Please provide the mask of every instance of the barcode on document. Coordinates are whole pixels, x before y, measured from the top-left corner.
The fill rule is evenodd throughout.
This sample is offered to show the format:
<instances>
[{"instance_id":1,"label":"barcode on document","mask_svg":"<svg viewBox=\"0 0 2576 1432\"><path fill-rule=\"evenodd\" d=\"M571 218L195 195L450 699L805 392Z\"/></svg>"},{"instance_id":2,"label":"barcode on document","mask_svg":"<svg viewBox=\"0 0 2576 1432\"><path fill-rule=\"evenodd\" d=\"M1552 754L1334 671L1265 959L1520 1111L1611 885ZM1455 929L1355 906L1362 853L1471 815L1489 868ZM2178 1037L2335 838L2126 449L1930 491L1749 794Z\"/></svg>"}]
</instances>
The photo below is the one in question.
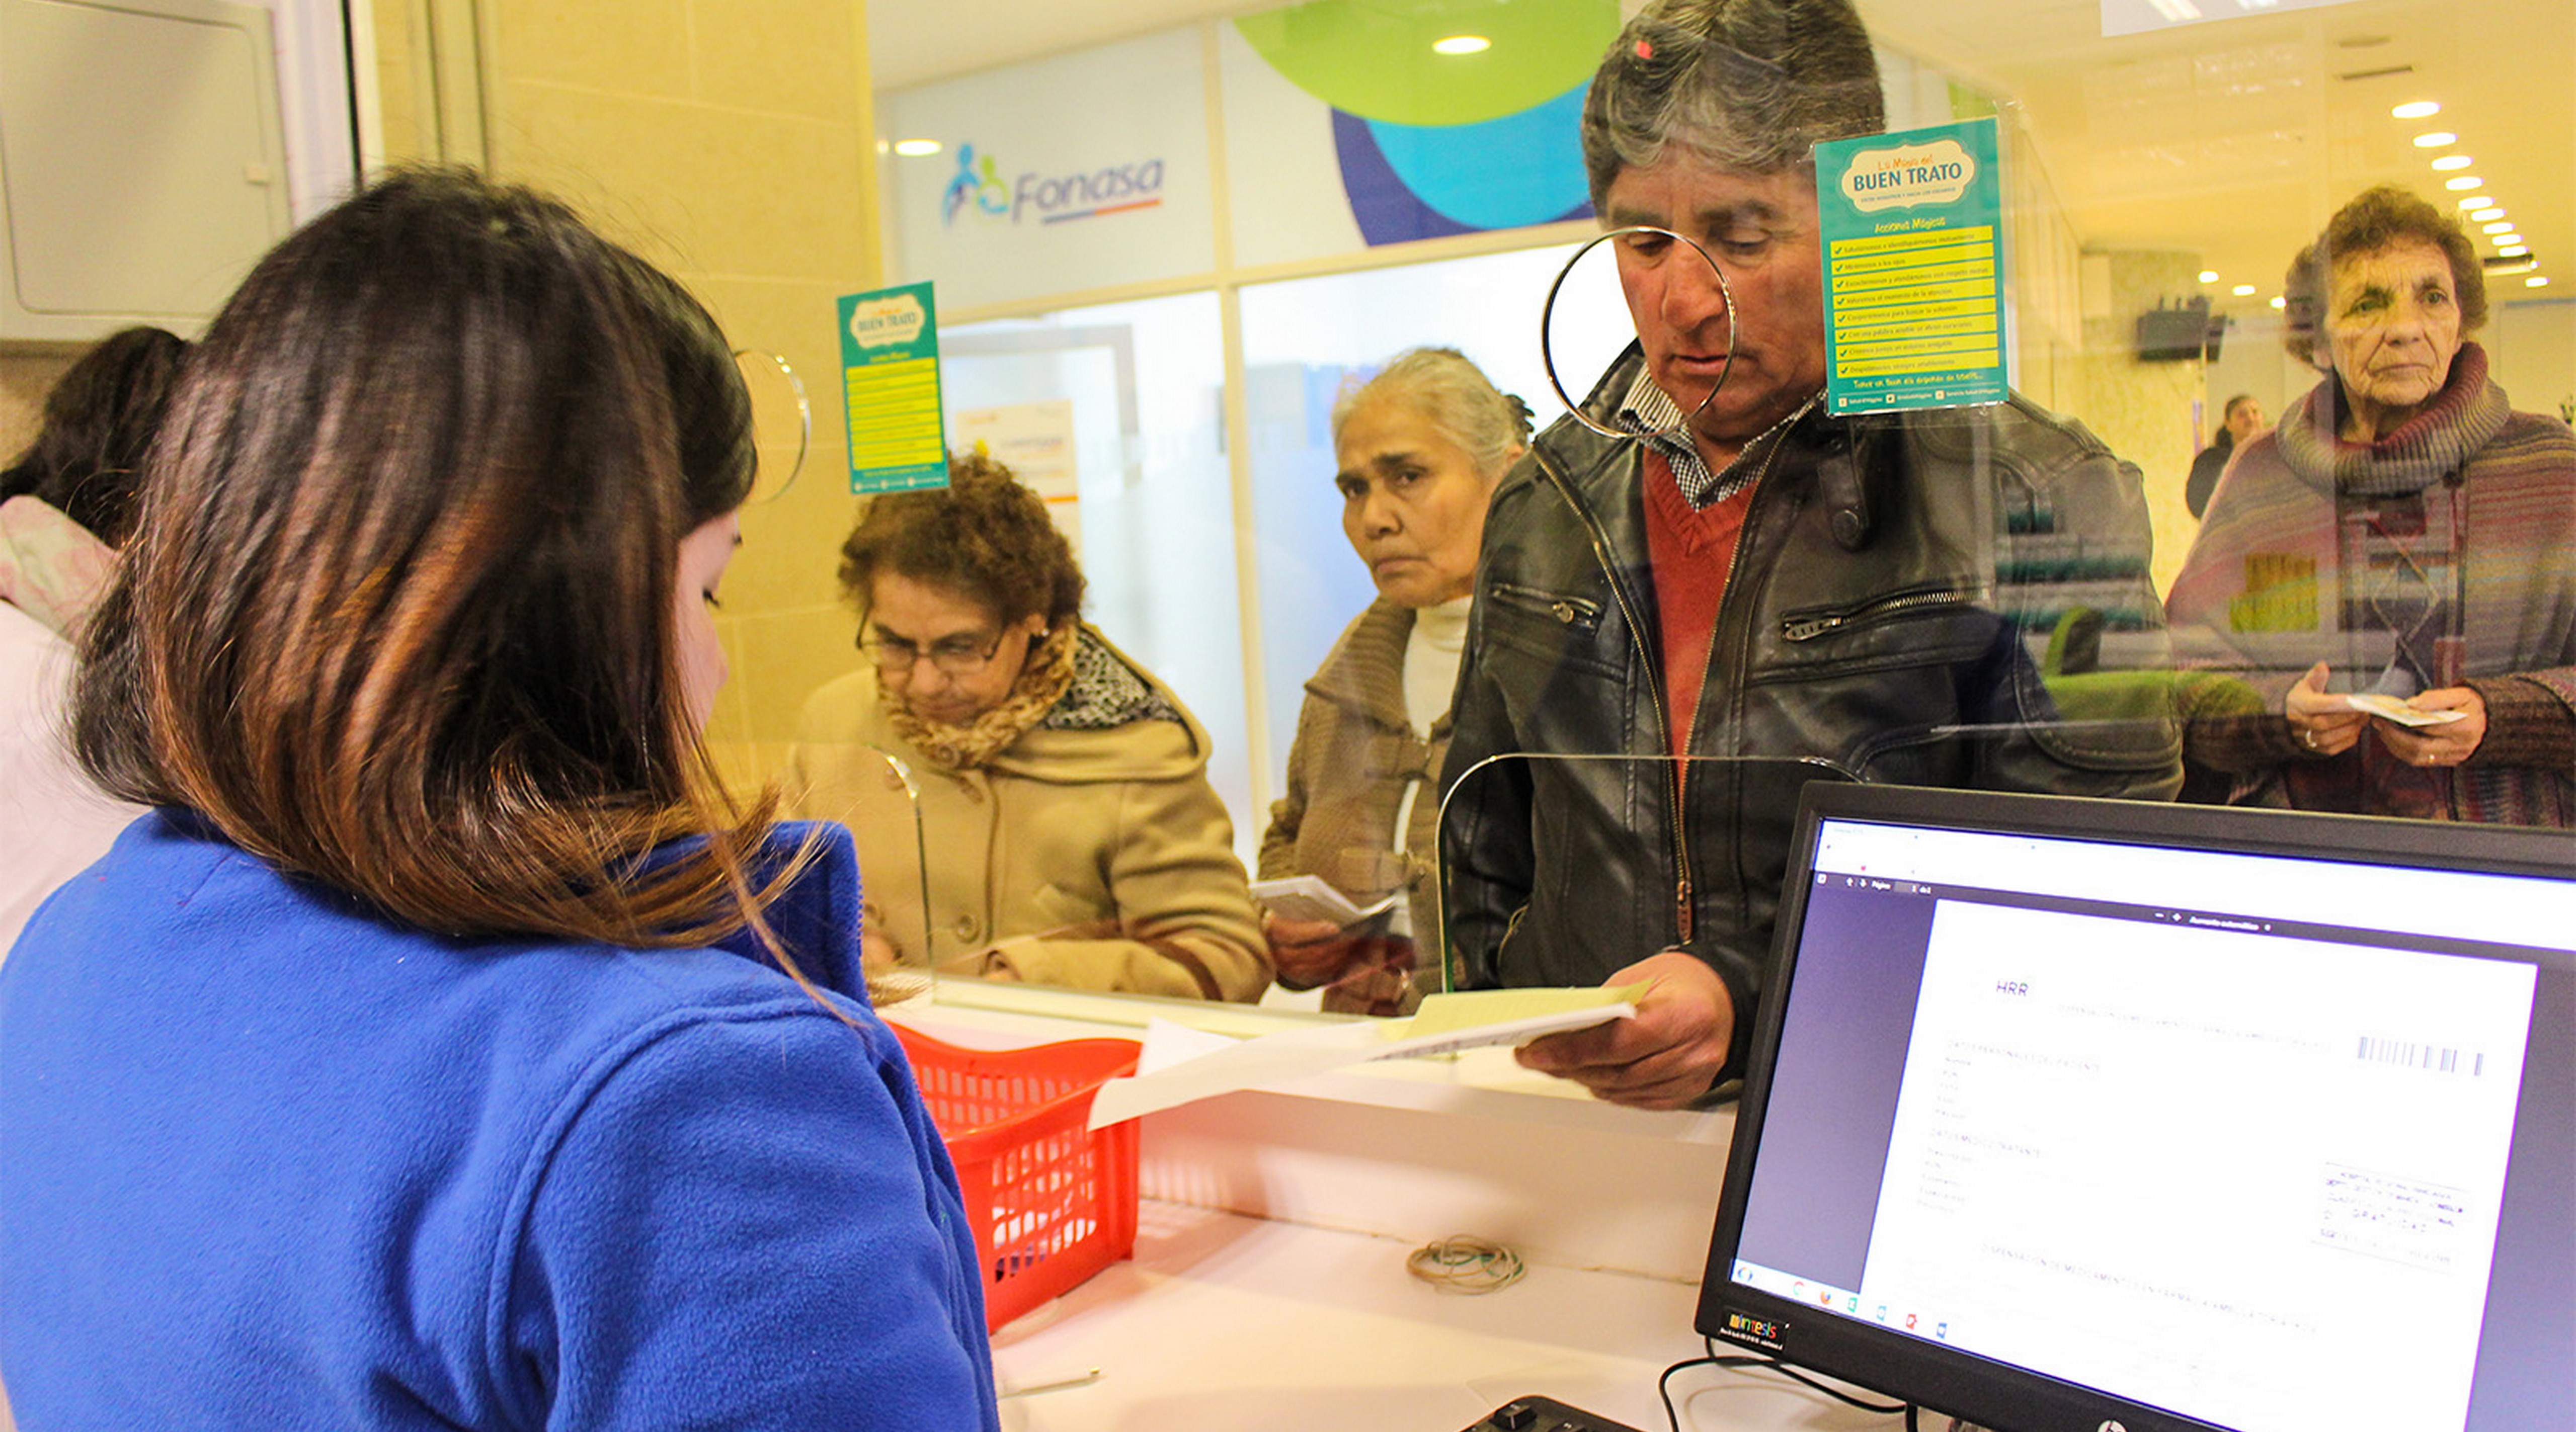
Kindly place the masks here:
<instances>
[{"instance_id":1,"label":"barcode on document","mask_svg":"<svg viewBox=\"0 0 2576 1432\"><path fill-rule=\"evenodd\" d=\"M2367 1062L2448 1074L2465 1074L2475 1078L2483 1073L2483 1053L2404 1040L2363 1036L2358 1039L2357 1057Z\"/></svg>"}]
</instances>

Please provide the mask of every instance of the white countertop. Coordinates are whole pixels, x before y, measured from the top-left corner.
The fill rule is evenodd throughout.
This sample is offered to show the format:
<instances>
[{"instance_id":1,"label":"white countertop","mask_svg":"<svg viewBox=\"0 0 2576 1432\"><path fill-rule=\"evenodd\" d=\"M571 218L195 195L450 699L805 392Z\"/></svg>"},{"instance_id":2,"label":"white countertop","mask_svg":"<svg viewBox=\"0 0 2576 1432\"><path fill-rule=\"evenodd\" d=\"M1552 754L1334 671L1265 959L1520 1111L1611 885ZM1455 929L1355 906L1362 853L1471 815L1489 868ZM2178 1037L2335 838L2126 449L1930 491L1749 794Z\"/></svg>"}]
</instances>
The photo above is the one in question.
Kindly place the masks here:
<instances>
[{"instance_id":1,"label":"white countertop","mask_svg":"<svg viewBox=\"0 0 2576 1432\"><path fill-rule=\"evenodd\" d=\"M1449 1059L1385 1061L1166 1110L1143 1119L1141 1186L1146 1196L1320 1228L1408 1239L1407 1248L1456 1232L1506 1242L1535 1264L1614 1269L1694 1283L1702 1271L1733 1123L1732 1112L1658 1113L1603 1105L1572 1085L1518 1068L1503 1049L1479 1049ZM893 1008L887 1015L954 1044L1003 1047L1102 1035L1136 1038L1142 1028L1095 1022L1124 1008L1243 1023L1230 1034L1301 1027L1258 1010L1095 998L1070 1003L1077 1016L923 1000ZM966 990L980 999L1064 998L1061 991Z\"/></svg>"},{"instance_id":2,"label":"white countertop","mask_svg":"<svg viewBox=\"0 0 2576 1432\"><path fill-rule=\"evenodd\" d=\"M1521 1281L1495 1294L1441 1293L1405 1272L1408 1243L1148 1200L1142 1207L1137 1254L996 1334L995 1367L1006 1389L1101 1369L1098 1382L1003 1401L1005 1432L1221 1432L1312 1428L1348 1432L1459 1432L1513 1396L1542 1393L1651 1432L1667 1427L1654 1384L1664 1367L1703 1352L1691 1326L1697 1293L1692 1285L1635 1275L1533 1265ZM1779 1429L1885 1432L1890 1420L1844 1408L1768 1374L1694 1368L1673 1380L1685 1432Z\"/></svg>"},{"instance_id":3,"label":"white countertop","mask_svg":"<svg viewBox=\"0 0 2576 1432\"><path fill-rule=\"evenodd\" d=\"M1665 1367L1706 1353L1692 1325L1733 1112L1660 1114L1610 1107L1513 1065L1504 1050L1479 1050L1457 1060L1388 1062L1150 1114L1142 1123L1142 1202L1136 1255L999 1331L993 1357L1006 1389L1101 1371L1098 1381L1003 1401L1005 1432L1461 1432L1513 1397L1540 1393L1649 1432L1668 1429L1655 1384ZM889 1015L954 1043L992 1048L1106 1034L1135 1037L1147 1015L1181 1015L1239 1035L1297 1026L1295 1016L1157 1001L1067 1000L1059 992L972 988L895 1007ZM1888 1432L1892 1420L1843 1407L1772 1374L1697 1368L1673 1379L1682 1432ZM1413 1248L1451 1233L1490 1237L1523 1255L1526 1277L1491 1295L1443 1293L1405 1271Z\"/></svg>"}]
</instances>

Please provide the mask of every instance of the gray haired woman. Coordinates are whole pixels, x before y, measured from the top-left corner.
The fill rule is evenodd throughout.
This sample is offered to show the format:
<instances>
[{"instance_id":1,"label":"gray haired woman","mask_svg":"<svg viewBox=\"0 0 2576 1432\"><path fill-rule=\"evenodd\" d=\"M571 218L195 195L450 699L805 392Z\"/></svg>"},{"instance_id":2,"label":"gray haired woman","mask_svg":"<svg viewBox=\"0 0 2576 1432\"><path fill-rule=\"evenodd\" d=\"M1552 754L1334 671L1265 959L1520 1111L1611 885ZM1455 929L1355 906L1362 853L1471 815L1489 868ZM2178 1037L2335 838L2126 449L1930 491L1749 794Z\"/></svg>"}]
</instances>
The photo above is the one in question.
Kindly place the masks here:
<instances>
[{"instance_id":1,"label":"gray haired woman","mask_svg":"<svg viewBox=\"0 0 2576 1432\"><path fill-rule=\"evenodd\" d=\"M1316 875L1363 907L1400 894L1395 923L1351 928L1271 914L1264 922L1280 984L1293 989L1327 986L1327 1009L1396 1014L1418 1002L1414 971L1421 965L1416 940L1439 941L1433 865L1437 848L1437 775L1448 745L1450 699L1462 650L1486 507L1498 481L1527 447L1531 414L1517 398L1500 393L1475 365L1452 348L1419 348L1397 356L1375 378L1341 396L1331 415L1345 533L1377 585L1379 597L1350 624L1309 683L1290 756L1286 797L1274 803L1260 858L1261 878Z\"/></svg>"}]
</instances>

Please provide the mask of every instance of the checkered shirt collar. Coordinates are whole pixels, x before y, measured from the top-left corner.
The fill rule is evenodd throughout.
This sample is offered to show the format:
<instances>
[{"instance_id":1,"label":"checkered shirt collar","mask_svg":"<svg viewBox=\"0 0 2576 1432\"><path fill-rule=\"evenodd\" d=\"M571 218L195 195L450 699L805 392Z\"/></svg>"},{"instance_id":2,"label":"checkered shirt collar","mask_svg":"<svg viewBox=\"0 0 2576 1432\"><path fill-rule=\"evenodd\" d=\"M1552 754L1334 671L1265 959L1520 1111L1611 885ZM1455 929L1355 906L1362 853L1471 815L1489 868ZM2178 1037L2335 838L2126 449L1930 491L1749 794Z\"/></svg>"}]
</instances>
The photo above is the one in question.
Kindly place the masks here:
<instances>
[{"instance_id":1,"label":"checkered shirt collar","mask_svg":"<svg viewBox=\"0 0 2576 1432\"><path fill-rule=\"evenodd\" d=\"M1654 383L1642 366L1616 411L1616 425L1640 436L1647 446L1665 458L1681 493L1694 509L1700 509L1740 492L1749 477L1740 463L1732 466L1724 479L1710 470L1682 426L1685 416L1674 401Z\"/></svg>"},{"instance_id":2,"label":"checkered shirt collar","mask_svg":"<svg viewBox=\"0 0 2576 1432\"><path fill-rule=\"evenodd\" d=\"M1682 426L1685 416L1676 403L1653 382L1648 372L1642 368L1616 410L1616 425L1640 436L1647 446L1665 457L1679 489L1695 511L1736 496L1754 481L1765 465L1747 460L1770 439L1775 439L1815 408L1822 395L1821 390L1790 414L1745 445L1735 461L1721 472L1712 472Z\"/></svg>"}]
</instances>

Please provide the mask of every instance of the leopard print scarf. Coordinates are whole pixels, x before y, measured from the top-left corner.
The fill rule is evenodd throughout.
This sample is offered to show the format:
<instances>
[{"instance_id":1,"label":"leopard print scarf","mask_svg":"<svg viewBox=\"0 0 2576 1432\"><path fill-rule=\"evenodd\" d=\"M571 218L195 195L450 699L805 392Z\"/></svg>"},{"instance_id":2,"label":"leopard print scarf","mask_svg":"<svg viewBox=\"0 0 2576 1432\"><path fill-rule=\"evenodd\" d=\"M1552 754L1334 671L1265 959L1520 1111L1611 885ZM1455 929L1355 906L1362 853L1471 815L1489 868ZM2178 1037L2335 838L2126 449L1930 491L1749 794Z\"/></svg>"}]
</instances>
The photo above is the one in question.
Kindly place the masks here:
<instances>
[{"instance_id":1,"label":"leopard print scarf","mask_svg":"<svg viewBox=\"0 0 2576 1432\"><path fill-rule=\"evenodd\" d=\"M963 726L917 718L881 685L878 693L895 731L938 767L953 771L983 768L1045 718L1073 684L1076 651L1082 637L1078 623L1068 621L1054 628L1034 646L1010 692L997 704Z\"/></svg>"}]
</instances>

